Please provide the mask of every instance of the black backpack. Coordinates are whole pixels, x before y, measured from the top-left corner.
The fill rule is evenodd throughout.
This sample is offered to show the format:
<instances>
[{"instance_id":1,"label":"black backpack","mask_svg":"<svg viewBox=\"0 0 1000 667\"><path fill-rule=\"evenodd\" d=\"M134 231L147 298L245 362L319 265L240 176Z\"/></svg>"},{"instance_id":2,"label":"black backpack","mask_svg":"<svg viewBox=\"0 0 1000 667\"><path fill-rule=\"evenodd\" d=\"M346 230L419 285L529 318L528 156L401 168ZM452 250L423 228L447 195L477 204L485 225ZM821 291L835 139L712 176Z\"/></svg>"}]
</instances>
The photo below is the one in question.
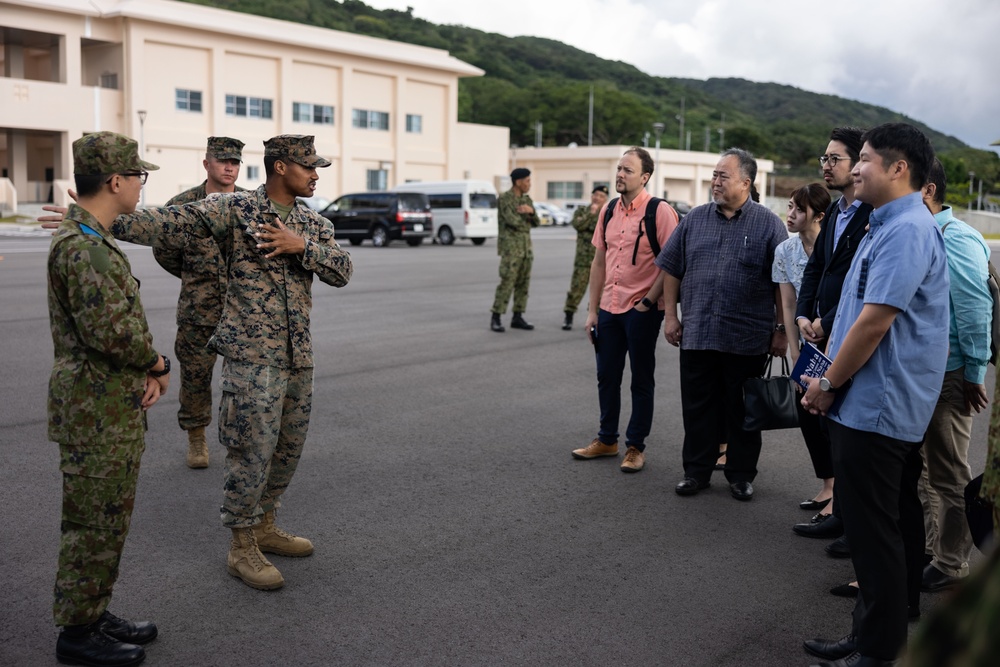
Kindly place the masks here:
<instances>
[{"instance_id":1,"label":"black backpack","mask_svg":"<svg viewBox=\"0 0 1000 667\"><path fill-rule=\"evenodd\" d=\"M659 203L666 201L656 197L651 197L647 205L643 220L644 222L643 226L654 258L658 256L661 250L656 233L656 213ZM606 234L606 227L613 214L614 210L620 198L616 197L609 202L606 209L602 229L602 236L605 247L607 247ZM641 228L633 251L632 264L635 265L639 246L639 239L643 236L643 231Z\"/></svg>"}]
</instances>

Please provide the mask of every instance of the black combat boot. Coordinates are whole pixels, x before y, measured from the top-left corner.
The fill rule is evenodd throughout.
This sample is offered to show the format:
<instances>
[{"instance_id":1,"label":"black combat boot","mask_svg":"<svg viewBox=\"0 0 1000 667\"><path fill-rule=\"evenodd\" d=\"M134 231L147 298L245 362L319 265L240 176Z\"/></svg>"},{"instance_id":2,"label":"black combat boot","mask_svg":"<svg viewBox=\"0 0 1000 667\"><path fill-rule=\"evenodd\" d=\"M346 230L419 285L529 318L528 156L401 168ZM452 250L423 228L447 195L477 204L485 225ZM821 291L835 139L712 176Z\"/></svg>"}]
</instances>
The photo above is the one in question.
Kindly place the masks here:
<instances>
[{"instance_id":1,"label":"black combat boot","mask_svg":"<svg viewBox=\"0 0 1000 667\"><path fill-rule=\"evenodd\" d=\"M490 327L492 331L497 332L504 332L506 328L502 325L500 315L499 313L492 313L491 322Z\"/></svg>"},{"instance_id":2,"label":"black combat boot","mask_svg":"<svg viewBox=\"0 0 1000 667\"><path fill-rule=\"evenodd\" d=\"M122 642L101 631L97 623L81 626L65 626L58 636L55 656L60 663L96 666L119 667L129 667L140 664L145 659L145 651L141 646Z\"/></svg>"},{"instance_id":3,"label":"black combat boot","mask_svg":"<svg viewBox=\"0 0 1000 667\"><path fill-rule=\"evenodd\" d=\"M572 329L573 319L573 313L566 311L565 314L564 322L562 326L562 329L567 331Z\"/></svg>"},{"instance_id":4,"label":"black combat boot","mask_svg":"<svg viewBox=\"0 0 1000 667\"><path fill-rule=\"evenodd\" d=\"M533 330L534 326L522 318L522 313L514 311L510 326L514 328L526 330Z\"/></svg>"}]
</instances>

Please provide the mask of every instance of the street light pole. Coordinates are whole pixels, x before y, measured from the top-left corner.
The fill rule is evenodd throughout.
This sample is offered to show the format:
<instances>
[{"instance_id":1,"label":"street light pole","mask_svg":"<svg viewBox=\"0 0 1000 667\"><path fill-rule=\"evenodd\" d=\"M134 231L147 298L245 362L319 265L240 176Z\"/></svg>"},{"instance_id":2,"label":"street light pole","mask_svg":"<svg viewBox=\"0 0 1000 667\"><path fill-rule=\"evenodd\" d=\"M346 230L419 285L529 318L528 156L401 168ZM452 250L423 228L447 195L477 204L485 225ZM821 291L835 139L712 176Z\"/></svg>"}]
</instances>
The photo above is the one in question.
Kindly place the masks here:
<instances>
[{"instance_id":1,"label":"street light pole","mask_svg":"<svg viewBox=\"0 0 1000 667\"><path fill-rule=\"evenodd\" d=\"M975 171L968 171L969 181L969 203L968 210L972 211L973 191L973 186L975 175Z\"/></svg>"},{"instance_id":2,"label":"street light pole","mask_svg":"<svg viewBox=\"0 0 1000 667\"><path fill-rule=\"evenodd\" d=\"M679 139L678 150L684 150L684 142L685 102L685 98L682 98L681 103L681 113L675 117L679 122Z\"/></svg>"},{"instance_id":3,"label":"street light pole","mask_svg":"<svg viewBox=\"0 0 1000 667\"><path fill-rule=\"evenodd\" d=\"M144 129L144 122L148 112L144 110L138 110L137 113L140 125L140 138L139 142L140 158L145 159ZM141 189L141 195L140 204L142 208L145 208L145 188L144 185Z\"/></svg>"},{"instance_id":4,"label":"street light pole","mask_svg":"<svg viewBox=\"0 0 1000 667\"><path fill-rule=\"evenodd\" d=\"M661 122L655 122L653 126L656 141L655 147L654 175L657 179L657 185L653 190L653 195L660 198L660 189L659 185L662 181L661 176L655 176L658 172L660 160L660 141L661 135L665 127L665 124Z\"/></svg>"}]
</instances>

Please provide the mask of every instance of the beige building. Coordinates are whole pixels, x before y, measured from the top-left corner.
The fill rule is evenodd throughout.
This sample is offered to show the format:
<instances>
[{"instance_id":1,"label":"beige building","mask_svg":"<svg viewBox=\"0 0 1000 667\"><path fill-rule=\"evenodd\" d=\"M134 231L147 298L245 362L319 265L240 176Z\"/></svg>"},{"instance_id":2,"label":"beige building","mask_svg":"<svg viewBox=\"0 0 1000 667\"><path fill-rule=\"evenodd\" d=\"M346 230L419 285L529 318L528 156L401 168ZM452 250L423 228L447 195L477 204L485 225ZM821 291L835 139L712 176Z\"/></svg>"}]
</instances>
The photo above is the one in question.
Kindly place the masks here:
<instances>
[{"instance_id":1,"label":"beige building","mask_svg":"<svg viewBox=\"0 0 1000 667\"><path fill-rule=\"evenodd\" d=\"M608 185L613 197L615 176L618 161L629 146L609 146L534 148L511 148L510 160L513 167L526 167L532 171L532 199L562 205L588 200L593 187L599 184ZM661 149L654 173L647 187L651 194L673 201L682 201L696 206L710 201L710 182L712 173L719 159L717 153ZM758 159L757 189L762 195L767 192L767 175L773 171L774 164L772 160ZM657 152L654 148L647 148L656 161Z\"/></svg>"},{"instance_id":2,"label":"beige building","mask_svg":"<svg viewBox=\"0 0 1000 667\"><path fill-rule=\"evenodd\" d=\"M71 142L87 131L112 130L138 138L146 158L162 168L150 178L143 195L147 204L157 204L205 179L201 164L208 135L235 136L246 143L239 185L250 188L263 182L263 139L285 133L316 135L317 151L334 163L320 172L317 194L329 199L349 191L387 188L409 180L481 179L497 183L508 174L509 129L457 122L458 78L483 75L482 71L439 50L168 0L0 0L0 208L14 208L17 202L54 200L63 204L72 176Z\"/></svg>"}]
</instances>

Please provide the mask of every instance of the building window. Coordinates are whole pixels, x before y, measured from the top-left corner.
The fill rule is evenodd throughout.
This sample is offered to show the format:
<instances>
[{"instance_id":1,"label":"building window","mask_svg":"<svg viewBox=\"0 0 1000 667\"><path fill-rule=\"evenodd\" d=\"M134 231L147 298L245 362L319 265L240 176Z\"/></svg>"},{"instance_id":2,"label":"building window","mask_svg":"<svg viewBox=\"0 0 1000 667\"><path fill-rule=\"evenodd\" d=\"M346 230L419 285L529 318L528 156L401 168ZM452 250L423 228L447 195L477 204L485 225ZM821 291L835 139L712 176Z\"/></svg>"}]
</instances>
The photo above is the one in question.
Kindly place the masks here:
<instances>
[{"instance_id":1,"label":"building window","mask_svg":"<svg viewBox=\"0 0 1000 667\"><path fill-rule=\"evenodd\" d=\"M583 196L583 182L550 182L547 183L547 199L581 199Z\"/></svg>"},{"instance_id":2,"label":"building window","mask_svg":"<svg viewBox=\"0 0 1000 667\"><path fill-rule=\"evenodd\" d=\"M201 113L202 109L202 95L201 91L188 90L184 89L176 89L175 94L175 106L177 110L182 110Z\"/></svg>"},{"instance_id":3,"label":"building window","mask_svg":"<svg viewBox=\"0 0 1000 667\"><path fill-rule=\"evenodd\" d=\"M260 167L256 165L246 165L244 174L249 181L256 181L260 179Z\"/></svg>"},{"instance_id":4,"label":"building window","mask_svg":"<svg viewBox=\"0 0 1000 667\"><path fill-rule=\"evenodd\" d=\"M293 102L293 121L297 122L334 125L334 107L329 105L323 105L298 102Z\"/></svg>"},{"instance_id":5,"label":"building window","mask_svg":"<svg viewBox=\"0 0 1000 667\"><path fill-rule=\"evenodd\" d=\"M388 171L383 169L368 169L366 173L366 186L368 191L383 191L387 190L388 180Z\"/></svg>"},{"instance_id":6,"label":"building window","mask_svg":"<svg viewBox=\"0 0 1000 667\"><path fill-rule=\"evenodd\" d=\"M363 129L372 129L384 131L389 131L389 112L372 111L359 109L352 110L352 123L353 127Z\"/></svg>"},{"instance_id":7,"label":"building window","mask_svg":"<svg viewBox=\"0 0 1000 667\"><path fill-rule=\"evenodd\" d=\"M412 114L406 114L406 132L419 134L422 133L422 115Z\"/></svg>"},{"instance_id":8,"label":"building window","mask_svg":"<svg viewBox=\"0 0 1000 667\"><path fill-rule=\"evenodd\" d=\"M272 119L272 100L264 98L251 97L231 95L226 95L226 115L267 119Z\"/></svg>"},{"instance_id":9,"label":"building window","mask_svg":"<svg viewBox=\"0 0 1000 667\"><path fill-rule=\"evenodd\" d=\"M107 89L118 89L118 74L113 72L108 72L106 71L99 76L99 87Z\"/></svg>"}]
</instances>

